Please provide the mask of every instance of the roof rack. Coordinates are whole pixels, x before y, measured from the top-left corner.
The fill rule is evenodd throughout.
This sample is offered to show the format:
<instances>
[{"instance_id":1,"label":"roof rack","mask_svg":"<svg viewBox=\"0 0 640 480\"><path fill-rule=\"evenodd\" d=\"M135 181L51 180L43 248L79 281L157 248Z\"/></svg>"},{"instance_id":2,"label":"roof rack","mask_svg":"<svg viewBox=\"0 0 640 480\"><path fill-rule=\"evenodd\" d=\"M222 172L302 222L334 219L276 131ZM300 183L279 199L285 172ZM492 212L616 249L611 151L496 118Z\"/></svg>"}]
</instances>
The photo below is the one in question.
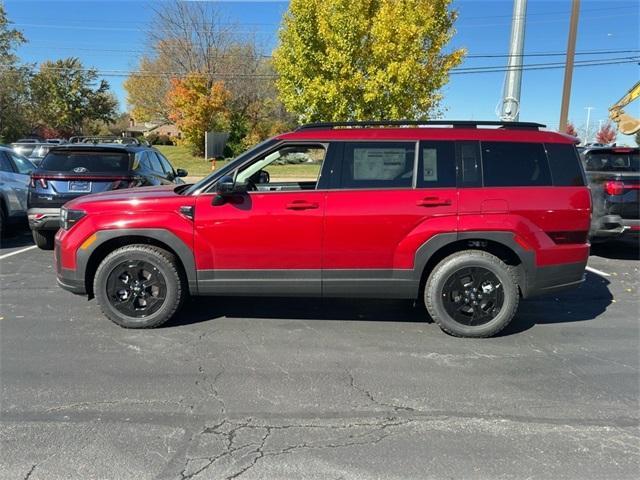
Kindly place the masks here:
<instances>
[{"instance_id":1,"label":"roof rack","mask_svg":"<svg viewBox=\"0 0 640 480\"><path fill-rule=\"evenodd\" d=\"M95 144L106 143L114 143L126 145L149 145L147 141L141 141L137 138L128 136L117 136L74 136L69 139L69 143L91 143Z\"/></svg>"},{"instance_id":2,"label":"roof rack","mask_svg":"<svg viewBox=\"0 0 640 480\"><path fill-rule=\"evenodd\" d=\"M539 123L529 122L478 121L468 120L463 121L447 120L383 120L381 121L356 121L334 122L320 122L305 124L298 127L295 131L311 129L330 129L338 127L373 127L380 126L384 127L391 126L450 126L456 128L476 128L479 126L496 126L507 129L533 129L537 130L547 126Z\"/></svg>"}]
</instances>

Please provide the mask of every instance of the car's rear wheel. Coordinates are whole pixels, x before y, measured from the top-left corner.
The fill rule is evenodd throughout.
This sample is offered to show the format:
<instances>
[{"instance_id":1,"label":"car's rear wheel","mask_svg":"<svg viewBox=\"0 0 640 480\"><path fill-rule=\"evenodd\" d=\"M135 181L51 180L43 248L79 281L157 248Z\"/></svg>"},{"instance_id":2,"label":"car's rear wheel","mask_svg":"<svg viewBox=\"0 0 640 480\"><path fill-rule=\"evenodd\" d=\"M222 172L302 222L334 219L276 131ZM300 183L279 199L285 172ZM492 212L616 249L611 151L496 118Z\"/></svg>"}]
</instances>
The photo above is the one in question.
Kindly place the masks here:
<instances>
[{"instance_id":1,"label":"car's rear wheel","mask_svg":"<svg viewBox=\"0 0 640 480\"><path fill-rule=\"evenodd\" d=\"M54 242L56 231L48 230L32 230L32 234L34 242L40 249L47 250L52 250L54 247Z\"/></svg>"},{"instance_id":2,"label":"car's rear wheel","mask_svg":"<svg viewBox=\"0 0 640 480\"><path fill-rule=\"evenodd\" d=\"M498 333L510 323L516 312L519 301L519 294L517 280L512 269L497 257L487 252L476 250L467 250L456 253L445 258L433 269L427 280L424 294L425 304L433 320L446 332L455 336L468 337L489 337Z\"/></svg>"},{"instance_id":3,"label":"car's rear wheel","mask_svg":"<svg viewBox=\"0 0 640 480\"><path fill-rule=\"evenodd\" d=\"M104 314L115 323L126 328L149 328L156 327L171 319L178 310L185 296L184 284L175 255L155 246L136 244L122 247L110 253L98 266L94 279L94 294Z\"/></svg>"}]
</instances>

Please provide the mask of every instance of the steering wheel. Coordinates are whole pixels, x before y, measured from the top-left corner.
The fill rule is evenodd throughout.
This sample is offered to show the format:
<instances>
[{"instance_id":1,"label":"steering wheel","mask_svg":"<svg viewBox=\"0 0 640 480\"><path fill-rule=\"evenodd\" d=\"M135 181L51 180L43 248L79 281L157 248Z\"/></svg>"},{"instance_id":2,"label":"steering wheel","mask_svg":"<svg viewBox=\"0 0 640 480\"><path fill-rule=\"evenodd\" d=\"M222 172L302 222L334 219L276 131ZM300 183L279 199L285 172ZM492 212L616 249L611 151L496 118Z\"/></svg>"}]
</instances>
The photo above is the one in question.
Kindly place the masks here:
<instances>
[{"instance_id":1,"label":"steering wheel","mask_svg":"<svg viewBox=\"0 0 640 480\"><path fill-rule=\"evenodd\" d=\"M258 189L256 185L252 179L250 178L249 177L246 181L246 191L257 191Z\"/></svg>"}]
</instances>

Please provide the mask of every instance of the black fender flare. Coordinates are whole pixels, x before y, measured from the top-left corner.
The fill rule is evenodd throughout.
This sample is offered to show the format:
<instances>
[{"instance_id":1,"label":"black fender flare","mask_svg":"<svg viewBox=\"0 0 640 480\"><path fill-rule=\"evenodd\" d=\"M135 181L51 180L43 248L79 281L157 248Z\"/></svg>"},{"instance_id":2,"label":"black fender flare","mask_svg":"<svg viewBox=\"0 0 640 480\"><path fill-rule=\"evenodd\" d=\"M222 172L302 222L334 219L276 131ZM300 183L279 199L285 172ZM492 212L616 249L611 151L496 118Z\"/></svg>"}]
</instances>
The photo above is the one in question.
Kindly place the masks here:
<instances>
[{"instance_id":1,"label":"black fender flare","mask_svg":"<svg viewBox=\"0 0 640 480\"><path fill-rule=\"evenodd\" d=\"M178 257L182 264L187 278L190 293L194 295L198 294L195 260L193 252L180 238L173 233L165 229L151 229L142 228L138 229L117 229L99 230L95 232L97 238L90 246L85 249L79 249L76 254L76 260L77 264L76 271L79 276L85 278L87 268L90 260L94 252L101 246L107 242L118 238L130 236L149 238L166 245L172 249Z\"/></svg>"}]
</instances>

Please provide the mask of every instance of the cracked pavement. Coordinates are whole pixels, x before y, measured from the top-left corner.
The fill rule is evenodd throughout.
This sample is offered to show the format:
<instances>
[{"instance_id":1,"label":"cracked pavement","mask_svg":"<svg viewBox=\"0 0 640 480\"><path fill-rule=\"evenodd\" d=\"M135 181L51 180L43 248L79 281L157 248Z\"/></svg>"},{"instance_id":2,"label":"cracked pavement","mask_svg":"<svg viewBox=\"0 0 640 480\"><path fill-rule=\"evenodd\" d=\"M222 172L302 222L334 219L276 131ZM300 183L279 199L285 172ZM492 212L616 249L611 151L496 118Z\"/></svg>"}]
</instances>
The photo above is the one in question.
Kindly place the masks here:
<instances>
[{"instance_id":1,"label":"cracked pavement","mask_svg":"<svg viewBox=\"0 0 640 480\"><path fill-rule=\"evenodd\" d=\"M160 329L140 331L120 329L101 316L95 303L56 288L51 253L33 250L0 261L0 381L2 389L0 441L0 479L304 479L541 478L568 479L635 478L640 467L639 392L640 301L638 249L628 243L595 248L589 265L611 275L605 278L589 273L581 291L522 302L517 319L502 337L484 340L457 339L446 335L405 302L248 298L192 299L177 322ZM20 235L3 243L2 253L19 247Z\"/></svg>"}]
</instances>

